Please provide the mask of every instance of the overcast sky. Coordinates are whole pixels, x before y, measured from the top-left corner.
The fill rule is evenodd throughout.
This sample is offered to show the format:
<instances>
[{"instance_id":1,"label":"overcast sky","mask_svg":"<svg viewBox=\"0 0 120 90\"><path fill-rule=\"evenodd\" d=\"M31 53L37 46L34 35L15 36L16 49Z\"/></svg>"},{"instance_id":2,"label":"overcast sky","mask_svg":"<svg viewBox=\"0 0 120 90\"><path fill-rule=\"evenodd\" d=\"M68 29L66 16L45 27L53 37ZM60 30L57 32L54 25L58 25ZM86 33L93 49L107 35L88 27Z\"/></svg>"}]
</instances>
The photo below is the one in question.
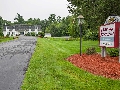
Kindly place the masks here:
<instances>
[{"instance_id":1,"label":"overcast sky","mask_svg":"<svg viewBox=\"0 0 120 90\"><path fill-rule=\"evenodd\" d=\"M1 15L3 19L7 20L14 21L14 19L18 12L25 20L26 20L30 18L40 18L41 20L48 19L48 18L50 15L51 14L56 14L56 16L58 16L65 17L69 15L69 13L67 7L68 3L67 0L0 0L0 17Z\"/></svg>"}]
</instances>

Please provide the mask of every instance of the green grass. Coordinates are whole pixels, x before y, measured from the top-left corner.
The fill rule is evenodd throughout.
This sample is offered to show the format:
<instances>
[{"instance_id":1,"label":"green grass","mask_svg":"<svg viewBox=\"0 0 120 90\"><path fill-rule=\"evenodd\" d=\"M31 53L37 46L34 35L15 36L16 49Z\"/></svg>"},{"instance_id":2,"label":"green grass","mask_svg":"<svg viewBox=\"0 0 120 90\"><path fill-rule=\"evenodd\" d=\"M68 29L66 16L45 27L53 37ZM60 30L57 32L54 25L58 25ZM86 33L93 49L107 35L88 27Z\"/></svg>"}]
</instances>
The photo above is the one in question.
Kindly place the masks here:
<instances>
[{"instance_id":1,"label":"green grass","mask_svg":"<svg viewBox=\"0 0 120 90\"><path fill-rule=\"evenodd\" d=\"M66 41L62 39L41 39L39 38L37 42L37 45L34 54L33 54L29 64L28 71L26 71L25 77L23 83L21 87L22 90L120 90L120 81L118 80L114 80L105 78L101 76L97 76L87 72L75 66L69 62L65 60L68 56L73 55L71 54L79 53L79 41ZM82 51L85 52L85 50L87 47L94 46L98 46L98 41L83 41L82 44ZM97 51L100 51L100 48L97 48Z\"/></svg>"},{"instance_id":2,"label":"green grass","mask_svg":"<svg viewBox=\"0 0 120 90\"><path fill-rule=\"evenodd\" d=\"M0 43L12 40L14 39L12 37L8 38L0 37Z\"/></svg>"}]
</instances>

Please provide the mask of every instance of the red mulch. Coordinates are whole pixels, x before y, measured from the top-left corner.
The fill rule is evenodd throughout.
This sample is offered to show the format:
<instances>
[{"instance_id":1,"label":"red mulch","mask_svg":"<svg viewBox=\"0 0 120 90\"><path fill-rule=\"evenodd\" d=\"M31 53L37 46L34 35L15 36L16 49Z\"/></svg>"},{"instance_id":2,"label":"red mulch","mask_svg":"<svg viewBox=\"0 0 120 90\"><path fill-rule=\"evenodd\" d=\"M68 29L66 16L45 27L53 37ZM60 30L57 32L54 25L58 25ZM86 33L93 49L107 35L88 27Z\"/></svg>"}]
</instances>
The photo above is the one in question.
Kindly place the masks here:
<instances>
[{"instance_id":1,"label":"red mulch","mask_svg":"<svg viewBox=\"0 0 120 90\"><path fill-rule=\"evenodd\" d=\"M74 65L87 71L96 75L105 76L103 77L115 79L120 79L120 63L118 62L119 58L120 57L114 57L106 56L105 58L101 58L101 55L100 54L96 54L90 55L82 54L82 56L78 55L80 54L77 54L73 55L67 58L67 60L74 64Z\"/></svg>"}]
</instances>

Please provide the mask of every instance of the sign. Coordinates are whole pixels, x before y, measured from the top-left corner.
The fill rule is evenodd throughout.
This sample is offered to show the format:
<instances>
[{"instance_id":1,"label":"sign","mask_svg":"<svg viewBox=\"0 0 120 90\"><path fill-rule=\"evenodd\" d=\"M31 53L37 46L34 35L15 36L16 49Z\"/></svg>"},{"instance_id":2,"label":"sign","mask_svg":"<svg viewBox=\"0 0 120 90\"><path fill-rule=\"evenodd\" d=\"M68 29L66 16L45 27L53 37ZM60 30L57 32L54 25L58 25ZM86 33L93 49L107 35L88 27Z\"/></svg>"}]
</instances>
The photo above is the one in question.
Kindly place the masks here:
<instances>
[{"instance_id":1,"label":"sign","mask_svg":"<svg viewBox=\"0 0 120 90\"><path fill-rule=\"evenodd\" d=\"M118 16L109 16L106 20L104 24L104 25L116 22L120 22L120 17Z\"/></svg>"},{"instance_id":2,"label":"sign","mask_svg":"<svg viewBox=\"0 0 120 90\"><path fill-rule=\"evenodd\" d=\"M114 22L116 23L106 24L108 25L103 25L100 27L99 34L100 38L99 39L99 46L104 47L112 47L116 48L119 47L119 32L120 22Z\"/></svg>"}]
</instances>

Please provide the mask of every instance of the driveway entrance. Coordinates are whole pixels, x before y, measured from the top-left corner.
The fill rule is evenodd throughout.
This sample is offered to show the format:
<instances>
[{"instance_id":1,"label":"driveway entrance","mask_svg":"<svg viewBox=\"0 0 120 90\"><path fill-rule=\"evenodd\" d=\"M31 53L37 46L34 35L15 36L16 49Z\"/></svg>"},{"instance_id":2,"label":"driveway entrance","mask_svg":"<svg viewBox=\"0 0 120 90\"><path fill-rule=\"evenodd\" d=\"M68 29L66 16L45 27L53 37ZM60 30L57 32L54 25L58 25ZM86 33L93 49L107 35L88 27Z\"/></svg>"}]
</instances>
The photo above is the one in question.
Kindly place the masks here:
<instances>
[{"instance_id":1,"label":"driveway entrance","mask_svg":"<svg viewBox=\"0 0 120 90\"><path fill-rule=\"evenodd\" d=\"M33 37L20 36L18 40L16 40L5 43L0 44L0 90L20 90L20 87L24 78L25 73L27 69L27 67L29 63L29 61L33 52L34 52L34 49L36 44L37 38Z\"/></svg>"}]
</instances>

